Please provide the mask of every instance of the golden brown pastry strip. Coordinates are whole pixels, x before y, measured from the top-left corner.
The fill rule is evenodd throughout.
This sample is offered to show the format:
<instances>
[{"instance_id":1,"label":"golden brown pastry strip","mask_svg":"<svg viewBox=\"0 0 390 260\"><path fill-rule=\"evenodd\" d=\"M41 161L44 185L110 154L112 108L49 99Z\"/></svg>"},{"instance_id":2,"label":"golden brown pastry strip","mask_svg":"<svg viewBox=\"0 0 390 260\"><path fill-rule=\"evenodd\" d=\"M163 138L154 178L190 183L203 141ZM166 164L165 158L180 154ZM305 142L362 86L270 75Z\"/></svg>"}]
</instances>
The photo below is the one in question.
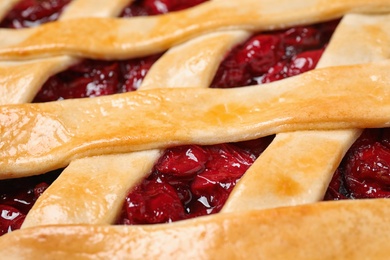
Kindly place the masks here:
<instances>
[{"instance_id":1,"label":"golden brown pastry strip","mask_svg":"<svg viewBox=\"0 0 390 260\"><path fill-rule=\"evenodd\" d=\"M79 60L64 56L60 56L51 58L22 62L0 62L0 105L9 104L14 104L31 102L41 87L51 75L53 75L64 70L70 66L78 62Z\"/></svg>"},{"instance_id":2,"label":"golden brown pastry strip","mask_svg":"<svg viewBox=\"0 0 390 260\"><path fill-rule=\"evenodd\" d=\"M163 16L145 17L140 17L129 19L104 19L96 18L74 19L46 24L36 28L14 31L0 30L0 59L27 59L59 55L65 55L103 59L123 59L143 56L164 51L175 45L188 39L210 31L233 29L240 29L256 31L283 28L299 24L308 24L340 17L348 12L381 13L390 11L390 0L353 0L343 1L333 0L329 1L317 0L308 2L304 0L284 0L270 4L268 0L244 0L240 1L211 1L180 12L174 12Z\"/></svg>"},{"instance_id":3,"label":"golden brown pastry strip","mask_svg":"<svg viewBox=\"0 0 390 260\"><path fill-rule=\"evenodd\" d=\"M390 65L389 61L381 63L339 67L334 67L313 71L281 81L259 87L255 86L237 89L155 89L91 99L65 101L42 104L9 105L0 107L1 158L0 165L2 178L34 174L65 166L73 159L101 154L119 153L156 148L161 148L181 144L208 144L248 140L275 133L307 129L333 129L375 127L382 127L390 124L390 90L388 69Z\"/></svg>"},{"instance_id":4,"label":"golden brown pastry strip","mask_svg":"<svg viewBox=\"0 0 390 260\"><path fill-rule=\"evenodd\" d=\"M152 67L146 76L141 86L140 90L155 88L163 88L170 87L178 88L189 87L204 88L209 87L221 62L227 53L236 45L242 42L250 36L249 32L241 31L229 31L223 32L210 33L194 39L169 50Z\"/></svg>"},{"instance_id":5,"label":"golden brown pastry strip","mask_svg":"<svg viewBox=\"0 0 390 260\"><path fill-rule=\"evenodd\" d=\"M352 131L354 132L339 130L341 131L302 131L278 134L270 145L247 171L243 177L238 183L230 195L221 212L241 212L249 210L273 208L298 205L303 204L314 203L322 200L335 170L337 168L346 152L359 135L360 131Z\"/></svg>"},{"instance_id":6,"label":"golden brown pastry strip","mask_svg":"<svg viewBox=\"0 0 390 260\"><path fill-rule=\"evenodd\" d=\"M312 203L322 200L331 179L345 153L360 134L361 130L330 131L308 131L278 134L272 143L262 155L247 172L237 185L231 194L222 211L227 212L295 205L305 203ZM328 67L334 65L344 65L384 60L389 57L390 31L387 25L390 21L390 15L363 15L349 14L342 19L317 67Z\"/></svg>"},{"instance_id":7,"label":"golden brown pastry strip","mask_svg":"<svg viewBox=\"0 0 390 260\"><path fill-rule=\"evenodd\" d=\"M105 155L74 160L70 164L36 202L24 221L22 228L41 225L54 224L110 224L115 222L123 204L128 191L145 178L157 160L162 151L158 150L150 150L148 151L138 152L116 155ZM234 31L209 34L171 49L161 57L149 72L147 78L139 89L158 87L207 87L210 83L219 63L229 49L250 35L244 32ZM181 77L177 75L178 71L182 72Z\"/></svg>"},{"instance_id":8,"label":"golden brown pastry strip","mask_svg":"<svg viewBox=\"0 0 390 260\"><path fill-rule=\"evenodd\" d=\"M55 224L112 224L117 218L129 189L139 183L151 169L161 153L158 149L153 151L147 151L135 152L127 154L90 157L72 161L70 165L62 172L60 176L42 195L27 215L22 227L23 228L40 225Z\"/></svg>"},{"instance_id":9,"label":"golden brown pastry strip","mask_svg":"<svg viewBox=\"0 0 390 260\"><path fill-rule=\"evenodd\" d=\"M71 258L96 259L236 259L350 259L360 259L367 257L374 259L388 259L388 242L390 238L390 231L387 225L390 213L390 200L376 200L344 201L326 202L300 206L258 211L250 211L215 215L163 225L129 226L105 226L89 225L67 226L50 226L20 230L7 234L0 238L0 251L3 258L40 258L44 256L50 259L67 259Z\"/></svg>"}]
</instances>

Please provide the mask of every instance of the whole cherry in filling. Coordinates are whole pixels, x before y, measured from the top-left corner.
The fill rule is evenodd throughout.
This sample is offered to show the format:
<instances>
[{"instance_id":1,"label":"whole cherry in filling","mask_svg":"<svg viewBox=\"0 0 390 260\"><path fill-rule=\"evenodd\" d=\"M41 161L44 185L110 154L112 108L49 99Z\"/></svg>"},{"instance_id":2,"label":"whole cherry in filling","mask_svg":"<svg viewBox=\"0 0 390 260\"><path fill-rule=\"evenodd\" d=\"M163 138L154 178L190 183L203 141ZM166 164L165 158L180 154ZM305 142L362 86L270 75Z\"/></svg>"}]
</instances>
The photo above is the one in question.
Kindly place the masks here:
<instances>
[{"instance_id":1,"label":"whole cherry in filling","mask_svg":"<svg viewBox=\"0 0 390 260\"><path fill-rule=\"evenodd\" d=\"M366 129L363 133L348 151L332 179L327 192L324 200L354 199L371 198L390 198L390 129Z\"/></svg>"},{"instance_id":2,"label":"whole cherry in filling","mask_svg":"<svg viewBox=\"0 0 390 260\"><path fill-rule=\"evenodd\" d=\"M170 222L219 212L237 182L258 156L272 141L273 137L268 137L249 142L208 146L200 146L194 145L177 147L166 150L154 167L152 174L128 194L118 224L138 224Z\"/></svg>"}]
</instances>

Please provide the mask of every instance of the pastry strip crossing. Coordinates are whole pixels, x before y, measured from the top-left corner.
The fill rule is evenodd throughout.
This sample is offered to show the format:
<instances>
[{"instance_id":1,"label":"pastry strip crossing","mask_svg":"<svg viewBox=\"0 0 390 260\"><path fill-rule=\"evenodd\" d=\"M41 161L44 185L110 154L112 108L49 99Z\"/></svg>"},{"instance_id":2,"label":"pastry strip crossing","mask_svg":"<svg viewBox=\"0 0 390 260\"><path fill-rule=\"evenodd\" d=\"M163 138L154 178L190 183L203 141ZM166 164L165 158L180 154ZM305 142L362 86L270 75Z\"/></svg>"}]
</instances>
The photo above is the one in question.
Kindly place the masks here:
<instances>
[{"instance_id":1,"label":"pastry strip crossing","mask_svg":"<svg viewBox=\"0 0 390 260\"><path fill-rule=\"evenodd\" d=\"M53 56L49 58L39 59L23 62L0 62L0 104L13 104L31 102L36 94L49 77L81 61L79 59L68 56ZM108 17L118 15L123 8L132 2L131 0L123 0L99 1L106 3L103 5L95 0L73 0L65 9L59 19L63 21L80 17ZM14 33L15 30L2 29L6 32ZM0 5L0 12L6 9Z\"/></svg>"},{"instance_id":2,"label":"pastry strip crossing","mask_svg":"<svg viewBox=\"0 0 390 260\"><path fill-rule=\"evenodd\" d=\"M232 192L221 212L228 212L296 205L306 203L313 203L322 200L332 177L346 152L361 133L360 129L339 131L299 131L288 133L278 134L268 148L246 173ZM385 60L390 56L386 46L390 43L390 31L387 25L390 21L390 15L365 15L349 14L344 16L319 62L317 68L339 65L344 65Z\"/></svg>"},{"instance_id":3,"label":"pastry strip crossing","mask_svg":"<svg viewBox=\"0 0 390 260\"><path fill-rule=\"evenodd\" d=\"M238 29L257 31L290 27L299 24L309 24L340 17L348 12L371 13L382 13L390 11L390 0L365 1L365 0L332 1L316 0L310 2L299 0L288 0L278 1L277 5L271 4L266 0L244 0L240 1L211 1L183 11L171 13L162 16L140 17L129 19L99 18L87 18L73 19L45 24L39 27L14 31L6 30L0 30L0 60L17 60L60 55L66 55L99 59L123 59L146 56L152 54L161 52L179 43L202 34L217 30Z\"/></svg>"},{"instance_id":4,"label":"pastry strip crossing","mask_svg":"<svg viewBox=\"0 0 390 260\"><path fill-rule=\"evenodd\" d=\"M65 166L73 159L101 154L126 152L165 147L182 144L209 144L247 140L276 133L308 129L332 129L384 127L390 124L390 91L388 70L389 61L378 63L320 69L281 81L261 86L248 87L237 89L154 89L91 99L71 100L41 104L6 105L0 107L1 147L1 177L21 176L38 173Z\"/></svg>"},{"instance_id":5,"label":"pastry strip crossing","mask_svg":"<svg viewBox=\"0 0 390 260\"><path fill-rule=\"evenodd\" d=\"M54 224L113 224L118 216L128 191L132 189L150 173L153 166L163 152L156 149L145 151L121 154L94 156L72 161L51 186L41 195L27 215L22 228L41 225ZM232 47L246 39L250 35L246 32L234 31L231 32L220 32L206 35L197 39L171 49L161 57L148 73L139 90L147 88L168 87L208 87L220 62L224 56ZM88 189L85 188L84 182L88 182ZM180 76L175 73L181 71Z\"/></svg>"}]
</instances>

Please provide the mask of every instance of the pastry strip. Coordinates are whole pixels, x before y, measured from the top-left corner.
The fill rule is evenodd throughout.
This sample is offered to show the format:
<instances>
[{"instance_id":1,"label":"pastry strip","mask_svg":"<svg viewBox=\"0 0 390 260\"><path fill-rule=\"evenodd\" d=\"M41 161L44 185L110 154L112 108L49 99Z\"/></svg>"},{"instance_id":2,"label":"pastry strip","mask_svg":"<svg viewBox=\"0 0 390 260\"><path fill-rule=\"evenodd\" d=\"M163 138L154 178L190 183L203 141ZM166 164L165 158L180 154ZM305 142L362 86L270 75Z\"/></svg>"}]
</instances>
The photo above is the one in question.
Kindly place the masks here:
<instances>
[{"instance_id":1,"label":"pastry strip","mask_svg":"<svg viewBox=\"0 0 390 260\"><path fill-rule=\"evenodd\" d=\"M386 61L381 63L319 69L291 78L259 87L255 86L236 89L165 89L161 88L90 99L68 100L43 104L29 104L0 106L0 155L2 159L0 163L1 179L44 172L65 166L73 159L101 154L120 153L141 150L167 147L182 144L210 144L248 140L276 133L300 130L384 127L390 125L390 77L388 70L390 63Z\"/></svg>"},{"instance_id":2,"label":"pastry strip","mask_svg":"<svg viewBox=\"0 0 390 260\"><path fill-rule=\"evenodd\" d=\"M326 202L267 210L218 214L162 225L131 226L59 225L18 230L0 237L0 251L5 259L24 258L40 258L44 256L49 259L73 259L77 258L88 259L248 259L261 259L360 259L368 256L373 259L388 259L388 244L390 233L387 225L390 214L390 201L385 199L375 200L343 201Z\"/></svg>"},{"instance_id":3,"label":"pastry strip","mask_svg":"<svg viewBox=\"0 0 390 260\"><path fill-rule=\"evenodd\" d=\"M78 59L73 59L67 56L58 56L58 57L22 62L0 62L0 105L9 104L14 104L31 102L41 87L47 80L51 76L62 71L78 62Z\"/></svg>"},{"instance_id":4,"label":"pastry strip","mask_svg":"<svg viewBox=\"0 0 390 260\"><path fill-rule=\"evenodd\" d=\"M210 1L180 12L173 12L162 16L142 17L127 19L99 18L82 18L45 24L36 28L14 31L0 30L0 59L6 60L27 59L60 55L69 55L75 57L85 57L99 59L124 59L144 56L164 51L181 42L211 31L233 29L239 29L257 31L285 28L300 24L310 24L340 17L348 12L375 13L382 13L390 11L390 0L350 0L346 1L330 0L315 0L308 2L304 0L283 0L271 4L269 0L243 0L241 1Z\"/></svg>"},{"instance_id":5,"label":"pastry strip","mask_svg":"<svg viewBox=\"0 0 390 260\"><path fill-rule=\"evenodd\" d=\"M219 66L226 54L236 45L242 42L250 36L249 32L241 31L230 31L226 32L218 32L195 38L195 39L171 49L153 65L143 81L140 90L155 88L164 88L168 87L181 88L205 88L209 87Z\"/></svg>"},{"instance_id":6,"label":"pastry strip","mask_svg":"<svg viewBox=\"0 0 390 260\"><path fill-rule=\"evenodd\" d=\"M129 189L139 183L151 169L162 153L158 150L144 151L118 155L113 155L90 157L72 161L69 166L65 169L53 184L41 195L27 215L22 227L24 228L41 225L56 224L111 224L117 219Z\"/></svg>"},{"instance_id":7,"label":"pastry strip","mask_svg":"<svg viewBox=\"0 0 390 260\"><path fill-rule=\"evenodd\" d=\"M332 131L309 131L278 134L268 148L246 173L232 192L221 212L228 212L296 205L306 203L312 203L322 200L333 174L339 165L344 155L355 140L361 134L361 130ZM335 65L343 65L379 61L389 58L390 51L387 47L390 43L390 30L387 26L390 22L390 15L380 15L374 16L349 14L345 16L338 26L330 42L317 67L327 67Z\"/></svg>"},{"instance_id":8,"label":"pastry strip","mask_svg":"<svg viewBox=\"0 0 390 260\"><path fill-rule=\"evenodd\" d=\"M36 202L24 221L22 228L41 225L54 224L110 224L115 222L123 204L128 191L140 182L150 173L153 166L161 154L163 150L150 150L117 155L112 155L89 157L72 161L70 164ZM213 76L226 52L249 36L246 32L235 31L231 32L223 32L210 34L171 49L160 58L153 66L140 89L156 87L180 87L193 86L205 87L209 86ZM185 72L181 78L176 75L177 71ZM88 182L88 189L84 184Z\"/></svg>"}]
</instances>

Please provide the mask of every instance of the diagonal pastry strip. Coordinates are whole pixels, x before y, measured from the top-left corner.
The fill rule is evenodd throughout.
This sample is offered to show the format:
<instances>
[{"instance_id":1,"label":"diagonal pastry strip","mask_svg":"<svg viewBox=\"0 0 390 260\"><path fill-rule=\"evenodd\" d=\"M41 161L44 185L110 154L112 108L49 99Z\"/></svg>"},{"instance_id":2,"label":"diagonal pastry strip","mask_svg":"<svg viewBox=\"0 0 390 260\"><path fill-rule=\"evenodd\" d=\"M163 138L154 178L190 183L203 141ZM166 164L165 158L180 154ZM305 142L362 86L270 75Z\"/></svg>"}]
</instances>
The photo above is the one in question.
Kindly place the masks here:
<instances>
[{"instance_id":1,"label":"diagonal pastry strip","mask_svg":"<svg viewBox=\"0 0 390 260\"><path fill-rule=\"evenodd\" d=\"M1 179L44 172L67 165L72 159L101 154L119 153L156 148L162 148L182 144L210 144L248 140L276 133L300 130L387 127L390 123L390 76L388 72L390 61L350 66L331 67L313 71L291 78L259 87L255 86L236 89L155 89L84 100L70 100L41 104L6 105L0 107L0 171Z\"/></svg>"},{"instance_id":2,"label":"diagonal pastry strip","mask_svg":"<svg viewBox=\"0 0 390 260\"><path fill-rule=\"evenodd\" d=\"M103 59L123 59L143 56L164 51L177 44L189 39L211 31L234 29L257 31L290 27L299 24L310 24L340 17L348 12L371 13L384 13L390 11L390 0L349 0L345 1L331 0L314 0L309 2L304 0L284 0L270 4L268 0L244 0L240 1L210 1L190 9L161 16L147 17L140 17L129 19L99 18L82 18L50 23L34 28L15 31L5 30L0 30L0 59L5 60L29 59L39 57L62 55Z\"/></svg>"}]
</instances>

